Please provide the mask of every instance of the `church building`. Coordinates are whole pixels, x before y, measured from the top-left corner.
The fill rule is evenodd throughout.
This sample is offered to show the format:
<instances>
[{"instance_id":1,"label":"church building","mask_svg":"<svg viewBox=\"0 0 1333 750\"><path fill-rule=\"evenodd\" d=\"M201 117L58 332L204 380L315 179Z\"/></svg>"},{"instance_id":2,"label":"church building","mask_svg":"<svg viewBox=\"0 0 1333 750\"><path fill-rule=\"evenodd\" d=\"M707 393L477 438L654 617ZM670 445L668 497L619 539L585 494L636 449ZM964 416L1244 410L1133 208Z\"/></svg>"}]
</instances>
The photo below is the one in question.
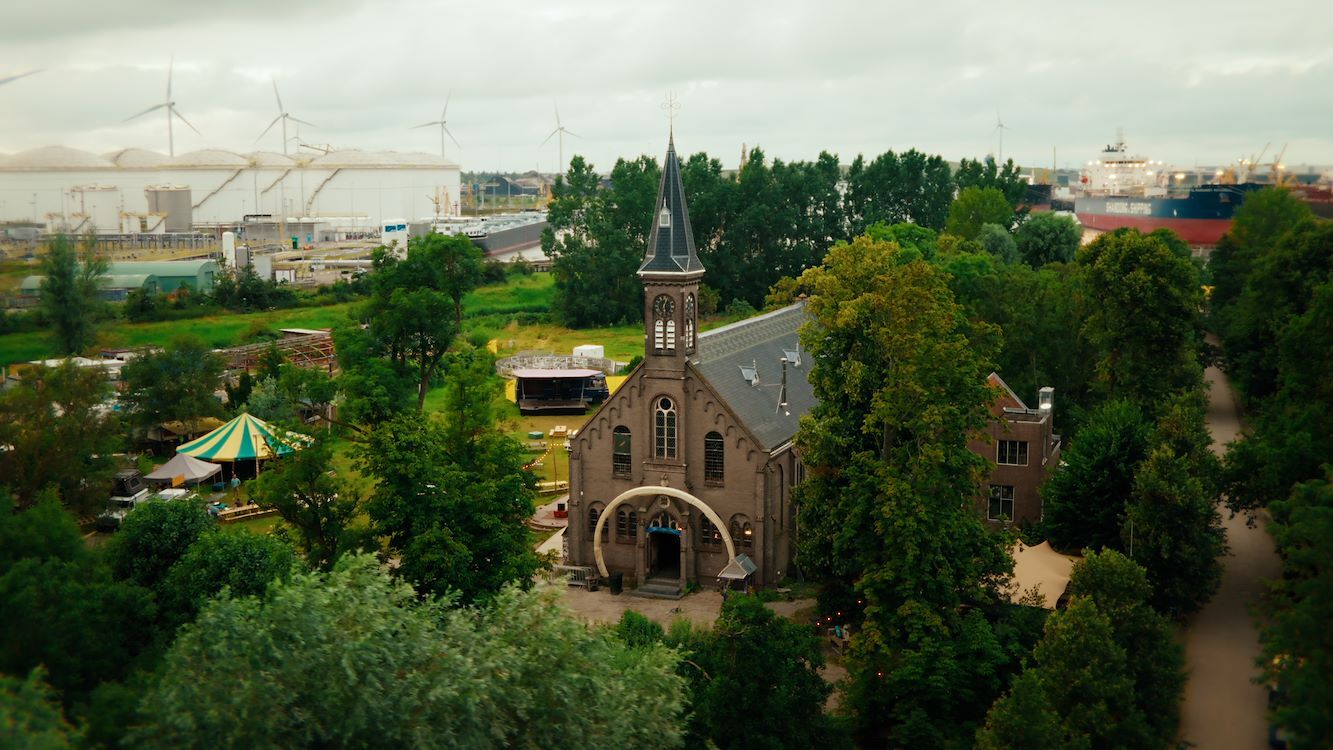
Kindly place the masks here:
<instances>
[{"instance_id":1,"label":"church building","mask_svg":"<svg viewBox=\"0 0 1333 750\"><path fill-rule=\"evenodd\" d=\"M645 360L589 419L571 442L568 553L570 564L595 567L602 576L621 572L633 585L678 595L690 581L710 585L725 568L750 573L752 581L761 585L781 581L790 571L796 527L791 493L803 470L793 445L800 418L816 403L797 336L805 317L802 302L704 333L698 332L698 292L705 270L696 253L673 139L668 146L646 256L638 272L644 288Z\"/></svg>"}]
</instances>

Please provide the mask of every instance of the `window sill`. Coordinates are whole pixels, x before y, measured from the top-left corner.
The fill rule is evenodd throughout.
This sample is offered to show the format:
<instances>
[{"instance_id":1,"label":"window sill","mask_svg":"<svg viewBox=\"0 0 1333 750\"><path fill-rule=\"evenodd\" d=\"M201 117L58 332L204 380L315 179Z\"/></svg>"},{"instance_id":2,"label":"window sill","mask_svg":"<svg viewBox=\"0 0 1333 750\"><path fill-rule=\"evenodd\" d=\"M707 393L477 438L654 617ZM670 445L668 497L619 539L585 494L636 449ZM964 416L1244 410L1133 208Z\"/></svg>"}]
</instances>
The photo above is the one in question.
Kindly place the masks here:
<instances>
[{"instance_id":1,"label":"window sill","mask_svg":"<svg viewBox=\"0 0 1333 750\"><path fill-rule=\"evenodd\" d=\"M725 482L721 479L709 479L705 478L704 483L705 486L714 487L725 487Z\"/></svg>"}]
</instances>

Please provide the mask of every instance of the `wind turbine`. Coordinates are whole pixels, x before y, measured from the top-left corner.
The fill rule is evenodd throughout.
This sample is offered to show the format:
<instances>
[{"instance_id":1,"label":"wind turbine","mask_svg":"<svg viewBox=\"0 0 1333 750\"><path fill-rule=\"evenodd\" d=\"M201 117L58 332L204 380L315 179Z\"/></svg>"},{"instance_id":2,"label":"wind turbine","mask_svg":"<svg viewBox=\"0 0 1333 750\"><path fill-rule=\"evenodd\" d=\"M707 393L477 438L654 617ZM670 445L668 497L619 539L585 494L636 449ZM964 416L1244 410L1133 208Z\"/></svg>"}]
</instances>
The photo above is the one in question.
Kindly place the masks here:
<instances>
[{"instance_id":1,"label":"wind turbine","mask_svg":"<svg viewBox=\"0 0 1333 750\"><path fill-rule=\"evenodd\" d=\"M558 172L565 170L566 166L563 157L563 137L567 134L574 137L582 137L565 128L561 122L558 110L558 105L555 105L555 115L557 127L552 131L540 145L543 146L550 141L552 137L559 136L559 155L560 159Z\"/></svg>"},{"instance_id":2,"label":"wind turbine","mask_svg":"<svg viewBox=\"0 0 1333 750\"><path fill-rule=\"evenodd\" d=\"M2 78L0 78L0 86L32 75L42 71L39 69L35 69L30 71Z\"/></svg>"},{"instance_id":3,"label":"wind turbine","mask_svg":"<svg viewBox=\"0 0 1333 750\"><path fill-rule=\"evenodd\" d=\"M169 62L168 76L165 101L128 118L123 122L126 122L165 107L168 127L169 147L169 156L174 158L174 136L172 122L173 116L179 119L197 134L202 134L176 110L176 104L172 98L172 76L174 65L174 55Z\"/></svg>"},{"instance_id":4,"label":"wind turbine","mask_svg":"<svg viewBox=\"0 0 1333 750\"><path fill-rule=\"evenodd\" d=\"M256 140L256 144L280 121L282 122L283 144L283 154L287 156L288 150L287 123L289 120L312 127L318 127L313 124L290 115L283 106L276 84L276 79L273 79L272 83L279 114L275 118L265 129Z\"/></svg>"},{"instance_id":5,"label":"wind turbine","mask_svg":"<svg viewBox=\"0 0 1333 750\"><path fill-rule=\"evenodd\" d=\"M428 127L439 126L440 130L441 146L441 157L445 156L445 134L454 142L457 147L461 149L461 145L447 128L447 110L451 96L451 92L446 98L440 119L437 121L428 122L411 128L416 129Z\"/></svg>"},{"instance_id":6,"label":"wind turbine","mask_svg":"<svg viewBox=\"0 0 1333 750\"><path fill-rule=\"evenodd\" d=\"M1003 165L1003 139L1004 131L1010 129L1003 123L997 109L996 114L996 124L993 133L998 133L999 141L997 160L997 167Z\"/></svg>"}]
</instances>

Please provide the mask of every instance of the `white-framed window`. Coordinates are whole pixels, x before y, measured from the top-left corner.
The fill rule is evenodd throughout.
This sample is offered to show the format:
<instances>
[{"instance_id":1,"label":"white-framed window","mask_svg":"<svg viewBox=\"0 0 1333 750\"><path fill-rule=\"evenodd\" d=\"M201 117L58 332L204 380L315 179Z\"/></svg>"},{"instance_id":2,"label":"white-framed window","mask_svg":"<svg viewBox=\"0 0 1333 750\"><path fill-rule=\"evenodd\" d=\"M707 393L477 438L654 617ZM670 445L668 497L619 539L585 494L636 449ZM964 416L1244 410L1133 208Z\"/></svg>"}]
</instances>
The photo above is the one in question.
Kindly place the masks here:
<instances>
[{"instance_id":1,"label":"white-framed window","mask_svg":"<svg viewBox=\"0 0 1333 750\"><path fill-rule=\"evenodd\" d=\"M671 211L664 205L659 213L658 226L664 228L671 227Z\"/></svg>"},{"instance_id":2,"label":"white-framed window","mask_svg":"<svg viewBox=\"0 0 1333 750\"><path fill-rule=\"evenodd\" d=\"M1013 465L1024 466L1028 465L1028 441L1010 440L999 440L997 444L997 464L1004 465Z\"/></svg>"},{"instance_id":3,"label":"white-framed window","mask_svg":"<svg viewBox=\"0 0 1333 750\"><path fill-rule=\"evenodd\" d=\"M677 455L677 413L673 402L668 398L662 397L656 404L654 428L655 445L654 456L659 459L675 459Z\"/></svg>"},{"instance_id":4,"label":"white-framed window","mask_svg":"<svg viewBox=\"0 0 1333 750\"><path fill-rule=\"evenodd\" d=\"M997 485L991 484L990 489L987 518L992 521L1011 521L1014 517L1014 487L1010 485Z\"/></svg>"},{"instance_id":5,"label":"white-framed window","mask_svg":"<svg viewBox=\"0 0 1333 750\"><path fill-rule=\"evenodd\" d=\"M675 351L676 345L676 324L674 320L668 320L666 323L666 341L665 350L669 353Z\"/></svg>"},{"instance_id":6,"label":"white-framed window","mask_svg":"<svg viewBox=\"0 0 1333 750\"><path fill-rule=\"evenodd\" d=\"M665 351L665 329L666 325L665 321L659 319L654 322L654 349L657 353L661 353Z\"/></svg>"}]
</instances>

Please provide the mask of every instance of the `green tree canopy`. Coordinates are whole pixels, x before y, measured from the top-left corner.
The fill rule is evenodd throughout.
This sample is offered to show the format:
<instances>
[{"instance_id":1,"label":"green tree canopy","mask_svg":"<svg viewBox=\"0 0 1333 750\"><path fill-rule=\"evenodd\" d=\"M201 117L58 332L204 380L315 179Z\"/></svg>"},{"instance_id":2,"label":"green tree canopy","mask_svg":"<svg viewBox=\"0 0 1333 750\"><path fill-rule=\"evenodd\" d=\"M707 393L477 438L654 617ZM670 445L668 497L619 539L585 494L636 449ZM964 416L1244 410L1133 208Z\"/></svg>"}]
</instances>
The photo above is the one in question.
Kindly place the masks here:
<instances>
[{"instance_id":1,"label":"green tree canopy","mask_svg":"<svg viewBox=\"0 0 1333 750\"><path fill-rule=\"evenodd\" d=\"M51 238L41 265L44 276L40 289L40 298L42 309L52 324L52 335L58 351L63 354L81 354L95 343L96 323L102 305L98 284L109 268L109 262L96 251L95 238L89 236L77 250L74 241L64 234Z\"/></svg>"},{"instance_id":2,"label":"green tree canopy","mask_svg":"<svg viewBox=\"0 0 1333 750\"><path fill-rule=\"evenodd\" d=\"M276 537L243 531L236 533L205 533L189 546L185 553L170 569L159 587L164 615L176 625L192 620L202 606L225 588L236 597L262 594L271 581L287 578L295 560L291 547Z\"/></svg>"},{"instance_id":3,"label":"green tree canopy","mask_svg":"<svg viewBox=\"0 0 1333 750\"><path fill-rule=\"evenodd\" d=\"M54 369L39 367L29 370L17 385L0 392L0 446L0 486L8 487L19 507L25 508L35 504L44 488L54 488L61 502L77 514L88 514L100 509L107 500L116 468L113 456L124 444L119 420L103 401L110 393L110 386L101 368L81 368L68 361Z\"/></svg>"},{"instance_id":4,"label":"green tree canopy","mask_svg":"<svg viewBox=\"0 0 1333 750\"><path fill-rule=\"evenodd\" d=\"M862 741L938 746L971 734L967 722L979 720L997 688L1003 653L984 617L963 607L991 602L999 579L1010 565L1000 538L987 534L972 507L985 462L966 449L968 436L985 425L992 394L985 382L990 362L961 332L965 320L948 289L948 275L922 260L901 263L897 246L863 237L831 249L823 264L801 278L815 291L807 305L812 321L802 330L802 344L812 354L810 378L819 401L797 436L809 474L795 495L801 507L798 556L804 569L853 582L865 601L863 629L854 636L848 664L851 680L846 699L856 712Z\"/></svg>"},{"instance_id":5,"label":"green tree canopy","mask_svg":"<svg viewBox=\"0 0 1333 750\"><path fill-rule=\"evenodd\" d=\"M122 378L125 383L124 400L127 406L130 422L141 428L153 427L169 421L181 421L189 425L197 425L201 418L222 416L224 410L215 393L221 386L225 362L196 336L182 335L171 340L163 351L146 353L136 357L122 368Z\"/></svg>"},{"instance_id":6,"label":"green tree canopy","mask_svg":"<svg viewBox=\"0 0 1333 750\"><path fill-rule=\"evenodd\" d=\"M39 668L29 673L26 680L0 675L0 746L14 750L58 750L75 747L81 738L81 733L66 720L59 703L50 687L43 680L44 672Z\"/></svg>"},{"instance_id":7,"label":"green tree canopy","mask_svg":"<svg viewBox=\"0 0 1333 750\"><path fill-rule=\"evenodd\" d=\"M983 224L976 239L986 252L1006 263L1014 263L1020 260L1019 250L1014 236L1003 226L996 224Z\"/></svg>"},{"instance_id":8,"label":"green tree canopy","mask_svg":"<svg viewBox=\"0 0 1333 750\"><path fill-rule=\"evenodd\" d=\"M363 512L364 500L363 490L336 476L330 468L332 452L328 443L321 441L273 462L253 483L250 491L252 500L263 507L276 509L293 531L296 548L311 567L320 570L329 570L341 555L357 546L364 535L355 523Z\"/></svg>"},{"instance_id":9,"label":"green tree canopy","mask_svg":"<svg viewBox=\"0 0 1333 750\"><path fill-rule=\"evenodd\" d=\"M1135 474L1148 453L1151 429L1138 407L1126 401L1108 401L1091 413L1072 442L1062 453L1062 465L1056 469L1041 489L1044 525L1053 545L1060 549L1076 552L1083 549L1120 548L1122 522L1126 507L1135 494Z\"/></svg>"},{"instance_id":10,"label":"green tree canopy","mask_svg":"<svg viewBox=\"0 0 1333 750\"><path fill-rule=\"evenodd\" d=\"M384 424L371 435L358 457L364 471L377 482L366 508L375 531L387 538L389 548L402 559L401 572L421 590L437 593L456 591L467 601L492 596L507 582L528 582L538 566L524 523L534 510L535 478L524 468L522 447L512 438L492 429L492 405L499 396L501 386L488 351L465 347L450 357L445 378L445 423L417 415L404 415Z\"/></svg>"},{"instance_id":11,"label":"green tree canopy","mask_svg":"<svg viewBox=\"0 0 1333 750\"><path fill-rule=\"evenodd\" d=\"M194 502L187 500L173 500L143 504L127 515L116 535L106 545L107 560L118 579L127 580L148 588L155 588L166 576L169 570L201 536L215 529L215 521Z\"/></svg>"},{"instance_id":12,"label":"green tree canopy","mask_svg":"<svg viewBox=\"0 0 1333 750\"><path fill-rule=\"evenodd\" d=\"M1020 224L1015 232L1017 251L1022 260L1035 268L1054 262L1068 263L1074 260L1081 241L1082 231L1076 222L1068 216L1047 212L1033 213Z\"/></svg>"},{"instance_id":13,"label":"green tree canopy","mask_svg":"<svg viewBox=\"0 0 1333 750\"><path fill-rule=\"evenodd\" d=\"M1013 207L999 189L991 187L985 188L970 187L962 189L949 209L948 218L944 228L947 233L970 240L976 239L980 235L983 224L995 224L1007 229L1013 224L1014 218Z\"/></svg>"},{"instance_id":14,"label":"green tree canopy","mask_svg":"<svg viewBox=\"0 0 1333 750\"><path fill-rule=\"evenodd\" d=\"M206 605L196 624L185 627L166 657L161 682L144 697L134 742L141 747L530 747L677 747L682 738L683 685L674 672L676 657L663 646L631 648L568 617L555 603L556 592L549 588L530 593L507 588L487 610L450 609L430 598L421 600L410 587L389 577L369 556L352 556L342 560L332 573L303 574L271 587L263 598L223 598Z\"/></svg>"},{"instance_id":15,"label":"green tree canopy","mask_svg":"<svg viewBox=\"0 0 1333 750\"><path fill-rule=\"evenodd\" d=\"M1160 237L1146 236L1130 228L1103 234L1079 251L1078 258L1088 299L1088 317L1083 331L1099 350L1097 377L1103 392L1112 397L1128 398L1152 416L1175 392L1197 389L1202 375L1195 336L1203 299L1197 271L1189 259L1178 256Z\"/></svg>"},{"instance_id":16,"label":"green tree canopy","mask_svg":"<svg viewBox=\"0 0 1333 750\"><path fill-rule=\"evenodd\" d=\"M1027 194L1028 182L1024 180L1019 168L1015 165L1012 159L1006 160L1003 166L999 165L994 158L988 156L983 160L962 159L953 176L954 183L960 192L969 188L992 188L1000 191L1012 208L1017 209Z\"/></svg>"}]
</instances>

